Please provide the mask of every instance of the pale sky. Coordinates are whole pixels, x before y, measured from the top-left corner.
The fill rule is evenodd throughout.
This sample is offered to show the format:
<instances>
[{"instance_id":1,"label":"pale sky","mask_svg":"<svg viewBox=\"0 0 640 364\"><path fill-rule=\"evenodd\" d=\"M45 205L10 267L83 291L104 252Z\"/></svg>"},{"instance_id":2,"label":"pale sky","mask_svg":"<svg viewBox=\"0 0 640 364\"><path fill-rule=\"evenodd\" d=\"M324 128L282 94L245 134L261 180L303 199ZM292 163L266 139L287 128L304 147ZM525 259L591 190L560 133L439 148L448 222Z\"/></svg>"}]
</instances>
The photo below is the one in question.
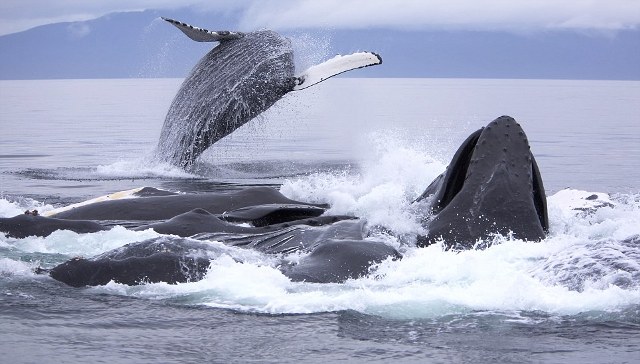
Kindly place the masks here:
<instances>
[{"instance_id":1,"label":"pale sky","mask_svg":"<svg viewBox=\"0 0 640 364\"><path fill-rule=\"evenodd\" d=\"M282 30L302 28L346 28L357 29L373 27L411 30L428 29L498 30L526 32L556 29L583 31L611 31L640 28L640 0L180 0L1 0L0 5L0 35L22 31L36 26L59 22L90 20L113 12L138 11L149 9L166 10L169 17L172 9L192 6L203 12L220 15L229 12L240 13L240 27L244 30L267 28Z\"/></svg>"}]
</instances>

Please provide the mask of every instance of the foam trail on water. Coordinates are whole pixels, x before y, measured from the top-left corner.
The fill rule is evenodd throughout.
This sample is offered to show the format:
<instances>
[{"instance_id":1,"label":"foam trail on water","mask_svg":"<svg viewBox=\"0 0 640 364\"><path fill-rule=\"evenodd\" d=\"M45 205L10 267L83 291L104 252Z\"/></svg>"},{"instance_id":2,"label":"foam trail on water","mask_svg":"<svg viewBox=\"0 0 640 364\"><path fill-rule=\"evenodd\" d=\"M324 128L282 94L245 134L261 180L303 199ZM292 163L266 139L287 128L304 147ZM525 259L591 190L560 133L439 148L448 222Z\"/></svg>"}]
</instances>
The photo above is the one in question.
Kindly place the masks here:
<instances>
[{"instance_id":1,"label":"foam trail on water","mask_svg":"<svg viewBox=\"0 0 640 364\"><path fill-rule=\"evenodd\" d=\"M96 167L96 173L100 176L111 178L151 178L156 177L179 178L197 178L198 176L187 172L182 169L164 161L160 161L152 157L142 157L142 158L130 160L122 160L106 165L100 165Z\"/></svg>"},{"instance_id":2,"label":"foam trail on water","mask_svg":"<svg viewBox=\"0 0 640 364\"><path fill-rule=\"evenodd\" d=\"M46 237L37 237L33 236L22 239L8 238L4 235L0 235L0 241L7 246L19 251L26 253L34 253L59 254L69 256L83 256L90 257L122 246L126 244L153 238L160 235L151 230L139 231L128 230L121 226L117 226L109 230L92 233L80 234L66 230L59 230Z\"/></svg>"},{"instance_id":3,"label":"foam trail on water","mask_svg":"<svg viewBox=\"0 0 640 364\"><path fill-rule=\"evenodd\" d=\"M577 291L559 284L552 284L531 274L555 248L549 248L558 242L551 240L539 244L511 241L481 251L447 252L436 246L408 251L402 261L383 261L372 276L350 281L343 284L316 284L291 282L268 262L248 264L239 262L226 255L214 261L205 279L196 282L171 285L160 283L132 287L111 283L107 286L93 288L99 291L129 295L150 299L177 299L181 302L247 311L277 314L284 313L306 313L349 310L395 318L431 318L480 310L505 312L540 311L555 315L569 315L592 311L614 311L639 302L640 294L638 287L625 289L614 285Z\"/></svg>"}]
</instances>

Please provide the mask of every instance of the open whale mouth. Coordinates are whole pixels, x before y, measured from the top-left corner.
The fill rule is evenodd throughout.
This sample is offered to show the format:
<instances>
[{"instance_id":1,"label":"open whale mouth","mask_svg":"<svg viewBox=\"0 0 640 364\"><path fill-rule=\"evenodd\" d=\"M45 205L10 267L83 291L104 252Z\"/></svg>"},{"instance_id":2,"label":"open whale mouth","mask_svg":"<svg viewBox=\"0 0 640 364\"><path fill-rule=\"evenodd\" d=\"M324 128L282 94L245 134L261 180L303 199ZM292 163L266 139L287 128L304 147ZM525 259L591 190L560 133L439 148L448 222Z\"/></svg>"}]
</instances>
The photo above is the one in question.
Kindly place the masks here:
<instances>
[{"instance_id":1,"label":"open whale mouth","mask_svg":"<svg viewBox=\"0 0 640 364\"><path fill-rule=\"evenodd\" d=\"M417 201L428 199L431 210L435 216L427 227L429 231L428 236L418 238L418 244L423 246L433 243L435 239L444 239L448 247L470 247L478 239L485 238L492 234L513 234L514 237L526 240L541 240L548 230L548 218L545 193L539 169L530 149L526 135L518 123L511 117L503 116L471 134L458 149L446 171L431 183Z\"/></svg>"}]
</instances>

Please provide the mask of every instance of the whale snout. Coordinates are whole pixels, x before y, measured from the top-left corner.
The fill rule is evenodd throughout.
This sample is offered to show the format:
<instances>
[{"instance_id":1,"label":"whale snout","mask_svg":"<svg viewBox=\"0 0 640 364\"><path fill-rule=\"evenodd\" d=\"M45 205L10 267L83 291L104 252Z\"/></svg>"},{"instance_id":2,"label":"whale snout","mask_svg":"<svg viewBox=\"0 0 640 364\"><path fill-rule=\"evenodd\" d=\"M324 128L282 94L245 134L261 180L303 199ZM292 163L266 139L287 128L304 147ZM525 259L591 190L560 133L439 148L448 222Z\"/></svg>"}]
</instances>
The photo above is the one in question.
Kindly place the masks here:
<instances>
[{"instance_id":1,"label":"whale snout","mask_svg":"<svg viewBox=\"0 0 640 364\"><path fill-rule=\"evenodd\" d=\"M534 241L543 239L548 228L548 220L546 206L546 198L540 174L524 130L514 119L508 116L502 116L468 137L458 150L447 170L432 183L418 200L431 196L430 208L435 216L427 225L428 234L418 238L418 245L424 246L442 238L448 248L471 248L478 239L483 239L495 234L512 234L515 238Z\"/></svg>"}]
</instances>

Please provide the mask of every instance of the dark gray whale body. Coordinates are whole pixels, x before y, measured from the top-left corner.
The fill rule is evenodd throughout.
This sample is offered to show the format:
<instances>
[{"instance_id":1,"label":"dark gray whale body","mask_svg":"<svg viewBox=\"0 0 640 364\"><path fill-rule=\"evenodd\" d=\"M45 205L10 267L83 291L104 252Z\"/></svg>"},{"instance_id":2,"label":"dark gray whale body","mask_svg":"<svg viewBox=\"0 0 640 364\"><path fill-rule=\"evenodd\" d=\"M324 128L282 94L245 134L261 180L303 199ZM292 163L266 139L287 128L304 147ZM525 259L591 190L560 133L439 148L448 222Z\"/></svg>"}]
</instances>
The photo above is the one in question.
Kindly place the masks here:
<instances>
[{"instance_id":1,"label":"dark gray whale body","mask_svg":"<svg viewBox=\"0 0 640 364\"><path fill-rule=\"evenodd\" d=\"M7 237L20 238L24 238L30 236L34 236L45 237L58 230L67 230L79 233L91 233L109 229L93 221L79 220L72 221L68 220L23 214L8 218L0 218L0 232L5 233Z\"/></svg>"},{"instance_id":2,"label":"dark gray whale body","mask_svg":"<svg viewBox=\"0 0 640 364\"><path fill-rule=\"evenodd\" d=\"M372 265L389 258L400 260L401 256L397 250L385 243L359 240L327 240L318 245L314 250L297 264L282 268L283 273L293 281L301 281L317 283L342 282L350 278L358 278L367 275Z\"/></svg>"},{"instance_id":3,"label":"dark gray whale body","mask_svg":"<svg viewBox=\"0 0 640 364\"><path fill-rule=\"evenodd\" d=\"M165 160L181 167L187 167L212 144L226 136L274 104L294 87L294 73L293 56L289 40L271 31L261 31L246 34L243 38L223 42L212 50L196 65L179 90L168 112L161 134L158 149L161 157Z\"/></svg>"},{"instance_id":4,"label":"dark gray whale body","mask_svg":"<svg viewBox=\"0 0 640 364\"><path fill-rule=\"evenodd\" d=\"M286 206L300 206L296 209L292 209L291 213L297 216L321 215L323 205L317 205L291 200L272 188L264 187L254 187L236 191L201 194L175 194L158 196L154 195L147 197L104 201L78 207L55 214L53 217L70 220L135 220L146 221L170 219L178 215L200 208L214 214L226 214L232 217L241 215L245 210L238 210L247 207L256 207L260 205L277 205L281 207ZM266 214L266 207L262 207L263 214L254 213L256 220ZM238 217L235 221L250 221L249 216L242 220ZM303 212L303 207L307 207L311 211ZM283 219L289 219L291 215L286 215Z\"/></svg>"},{"instance_id":5,"label":"dark gray whale body","mask_svg":"<svg viewBox=\"0 0 640 364\"><path fill-rule=\"evenodd\" d=\"M242 237L242 234L228 235L219 235L220 239L228 245L232 245L256 249L268 254L279 254L303 250L311 252L297 264L282 263L279 267L282 272L293 281L303 281L319 283L342 282L367 275L371 266L390 257L394 259L400 258L400 254L393 248L380 242L362 240L362 221L343 221L333 225L312 228L294 227L266 234L244 235L250 243L232 237ZM201 280L206 274L211 260L223 254L220 247L209 243L172 237L160 237L160 238L129 244L89 259L81 258L73 258L48 271L52 278L75 287L103 285L111 281L131 285L157 282L178 283ZM336 235L341 239L330 239ZM348 236L355 240L347 240Z\"/></svg>"},{"instance_id":6,"label":"dark gray whale body","mask_svg":"<svg viewBox=\"0 0 640 364\"><path fill-rule=\"evenodd\" d=\"M266 30L247 33L227 32L213 32L173 20L164 18L192 39L201 42L221 42L200 60L183 83L173 101L167 114L158 145L158 155L163 160L186 169L210 146L269 108L286 94L292 91L308 87L340 73L359 68L380 64L382 60L377 54L364 52L335 58L296 76L291 41L275 32Z\"/></svg>"},{"instance_id":7,"label":"dark gray whale body","mask_svg":"<svg viewBox=\"0 0 640 364\"><path fill-rule=\"evenodd\" d=\"M51 277L73 287L104 285L112 281L129 285L136 285L148 282L166 282L172 284L203 279L211 261L204 253L213 250L210 244L177 240L169 238L159 238L131 244L102 254L90 259L78 258L71 259L47 271Z\"/></svg>"},{"instance_id":8,"label":"dark gray whale body","mask_svg":"<svg viewBox=\"0 0 640 364\"><path fill-rule=\"evenodd\" d=\"M263 234L297 225L310 226L321 226L353 218L346 216L329 216L317 217L326 210L317 207L302 205L288 205L282 208L278 205L273 205L269 213L265 216L260 212L265 212L266 205L259 205L255 214L261 216L255 220L248 219L244 220L234 220L252 224L252 226L243 226L229 222L225 219L225 215L214 215L201 208L197 208L191 211L181 214L166 221L149 224L136 227L134 230L141 230L152 229L161 234L175 235L183 237L188 237L200 234L208 234L209 238L215 237L219 240L227 236ZM291 215L291 206L295 206L297 211ZM243 208L243 212L252 210L252 208ZM264 221L270 221L270 224L264 224Z\"/></svg>"}]
</instances>

